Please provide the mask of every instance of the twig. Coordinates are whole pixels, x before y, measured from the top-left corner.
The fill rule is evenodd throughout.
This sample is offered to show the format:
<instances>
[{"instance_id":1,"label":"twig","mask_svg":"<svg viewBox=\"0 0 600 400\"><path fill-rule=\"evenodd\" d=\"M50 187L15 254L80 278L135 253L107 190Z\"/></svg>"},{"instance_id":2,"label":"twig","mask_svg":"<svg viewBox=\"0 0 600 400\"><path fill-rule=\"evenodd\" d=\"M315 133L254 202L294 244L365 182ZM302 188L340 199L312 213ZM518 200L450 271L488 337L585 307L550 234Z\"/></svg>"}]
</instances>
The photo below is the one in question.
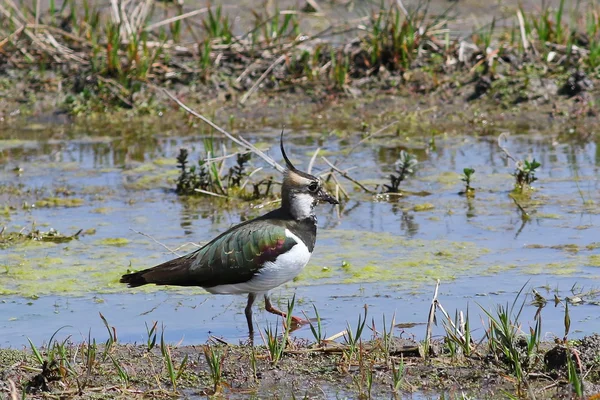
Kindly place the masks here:
<instances>
[{"instance_id":1,"label":"twig","mask_svg":"<svg viewBox=\"0 0 600 400\"><path fill-rule=\"evenodd\" d=\"M253 209L261 209L265 207L266 206L280 202L281 202L281 199L274 199L276 200L269 201L252 206L250 207Z\"/></svg>"},{"instance_id":2,"label":"twig","mask_svg":"<svg viewBox=\"0 0 600 400\"><path fill-rule=\"evenodd\" d=\"M251 177L256 173L263 169L264 168L261 167L257 168L248 175L246 179L240 187L240 191L243 190L250 180Z\"/></svg>"},{"instance_id":3,"label":"twig","mask_svg":"<svg viewBox=\"0 0 600 400\"><path fill-rule=\"evenodd\" d=\"M429 351L431 342L432 326L435 320L435 312L438 305L438 300L437 300L440 282L437 278L433 297L431 303L428 320L426 331L425 343L427 351ZM428 354L423 355L426 357Z\"/></svg>"},{"instance_id":4,"label":"twig","mask_svg":"<svg viewBox=\"0 0 600 400\"><path fill-rule=\"evenodd\" d=\"M11 34L1 41L0 42L0 49L14 37L17 36L24 30L25 26L23 25L22 25L18 28Z\"/></svg>"},{"instance_id":5,"label":"twig","mask_svg":"<svg viewBox=\"0 0 600 400\"><path fill-rule=\"evenodd\" d=\"M321 157L333 170L337 172L343 177L349 180L357 185L363 190L368 193L372 194L376 193L375 192L369 189L353 178L349 176L346 172L341 170L334 165L328 160L324 157Z\"/></svg>"},{"instance_id":6,"label":"twig","mask_svg":"<svg viewBox=\"0 0 600 400\"><path fill-rule=\"evenodd\" d=\"M345 199L349 199L350 197L337 178L333 173L332 175L331 175L334 180L336 184L336 191L339 189L344 195L347 198ZM336 197L337 199L337 196Z\"/></svg>"},{"instance_id":7,"label":"twig","mask_svg":"<svg viewBox=\"0 0 600 400\"><path fill-rule=\"evenodd\" d=\"M407 10L404 5L403 6L402 0L396 0L396 4L398 8L402 11L407 18L409 17L409 14Z\"/></svg>"},{"instance_id":8,"label":"twig","mask_svg":"<svg viewBox=\"0 0 600 400\"><path fill-rule=\"evenodd\" d=\"M162 243L153 237L145 233L138 231L137 231L132 228L128 228L132 231L136 233L146 237L152 240L156 243L160 245L166 249L170 252L174 254L179 257L182 255L178 254L175 250L173 250L166 245Z\"/></svg>"},{"instance_id":9,"label":"twig","mask_svg":"<svg viewBox=\"0 0 600 400\"><path fill-rule=\"evenodd\" d=\"M340 332L329 337L325 339L323 340L331 342L335 340L340 337L342 337L347 334L347 330L344 330Z\"/></svg>"},{"instance_id":10,"label":"twig","mask_svg":"<svg viewBox=\"0 0 600 400\"><path fill-rule=\"evenodd\" d=\"M192 17L201 14L206 13L209 9L209 7L202 8L192 11L173 17L164 20L147 26L144 30L147 31L151 31L157 28L174 22Z\"/></svg>"},{"instance_id":11,"label":"twig","mask_svg":"<svg viewBox=\"0 0 600 400\"><path fill-rule=\"evenodd\" d=\"M520 28L520 32L524 51L527 52L529 46L528 45L528 40L527 40L525 27L524 18L522 13L521 10L517 10L517 17L519 22Z\"/></svg>"},{"instance_id":12,"label":"twig","mask_svg":"<svg viewBox=\"0 0 600 400\"><path fill-rule=\"evenodd\" d=\"M204 122L211 126L211 127L224 135L235 143L256 154L274 168L283 173L285 169L270 157L240 136L237 138L232 135L205 117L190 108L167 90L163 89L164 93L181 107L182 109L200 119Z\"/></svg>"},{"instance_id":13,"label":"twig","mask_svg":"<svg viewBox=\"0 0 600 400\"><path fill-rule=\"evenodd\" d=\"M311 158L307 169L307 173L310 174L314 165L314 163L318 154L321 149L322 148L318 147Z\"/></svg>"},{"instance_id":14,"label":"twig","mask_svg":"<svg viewBox=\"0 0 600 400\"><path fill-rule=\"evenodd\" d=\"M508 150L502 145L501 141L506 140L507 140L508 134L509 133L503 132L498 137L497 141L500 148L505 154L508 158L512 160L516 163L518 163L518 160L510 154Z\"/></svg>"},{"instance_id":15,"label":"twig","mask_svg":"<svg viewBox=\"0 0 600 400\"><path fill-rule=\"evenodd\" d=\"M267 69L259 78L250 89L249 91L244 94L240 101L240 104L244 104L249 97L256 91L258 87L262 82L271 72L275 67L286 59L286 55L285 54L281 56L267 68Z\"/></svg>"},{"instance_id":16,"label":"twig","mask_svg":"<svg viewBox=\"0 0 600 400\"><path fill-rule=\"evenodd\" d=\"M221 198L228 199L228 196L222 195L212 192L197 188L193 190L195 191L204 194Z\"/></svg>"}]
</instances>

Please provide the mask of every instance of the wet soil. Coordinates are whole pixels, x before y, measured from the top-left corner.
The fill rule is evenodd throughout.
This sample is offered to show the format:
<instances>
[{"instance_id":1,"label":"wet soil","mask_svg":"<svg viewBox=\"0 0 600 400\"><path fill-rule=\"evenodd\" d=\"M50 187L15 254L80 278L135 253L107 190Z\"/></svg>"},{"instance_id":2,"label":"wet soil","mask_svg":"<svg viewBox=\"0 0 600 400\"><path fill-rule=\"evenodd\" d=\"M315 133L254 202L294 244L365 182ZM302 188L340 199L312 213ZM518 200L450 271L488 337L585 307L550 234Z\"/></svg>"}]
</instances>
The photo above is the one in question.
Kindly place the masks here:
<instances>
[{"instance_id":1,"label":"wet soil","mask_svg":"<svg viewBox=\"0 0 600 400\"><path fill-rule=\"evenodd\" d=\"M569 399L576 397L569 382L566 357L571 356L582 376L585 393L591 395L600 389L598 384L600 340L596 334L573 344L544 344L536 351L535 359L544 361L533 363L520 384L508 374L501 357L487 353L485 343L474 346L473 355L468 357L440 354L422 358L423 344L398 337L391 339L386 350L382 338L362 342L352 354L348 345L339 342L325 342L320 346L303 341L290 341L282 359L273 363L265 346L233 345L216 338L204 346L169 346L169 352L176 378L173 386L167 360L159 345L149 351L147 345L112 344L107 352L105 345L98 346L93 361L86 358L89 350L86 344L65 344L65 356L42 367L30 352L6 349L0 350L1 392L18 396L23 389L30 398L171 398L201 398L216 394L218 398L312 398L319 399L352 398L465 398L502 399L510 393L525 398ZM210 355L215 356L220 366L220 373L212 374L208 362ZM434 343L433 347L440 351L443 343Z\"/></svg>"}]
</instances>

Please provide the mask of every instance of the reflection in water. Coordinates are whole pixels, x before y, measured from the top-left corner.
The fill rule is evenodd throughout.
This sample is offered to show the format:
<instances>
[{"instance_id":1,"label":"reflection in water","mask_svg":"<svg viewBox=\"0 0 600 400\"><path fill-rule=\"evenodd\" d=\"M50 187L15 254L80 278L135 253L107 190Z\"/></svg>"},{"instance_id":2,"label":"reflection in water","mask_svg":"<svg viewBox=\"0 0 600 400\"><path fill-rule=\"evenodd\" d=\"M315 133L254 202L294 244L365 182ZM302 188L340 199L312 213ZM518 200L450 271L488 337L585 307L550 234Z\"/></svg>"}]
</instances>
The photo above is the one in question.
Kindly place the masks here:
<instances>
[{"instance_id":1,"label":"reflection in water","mask_svg":"<svg viewBox=\"0 0 600 400\"><path fill-rule=\"evenodd\" d=\"M476 213L475 204L474 198L470 196L464 196L466 201L467 207L466 214L465 214L468 220L469 219L476 217Z\"/></svg>"}]
</instances>

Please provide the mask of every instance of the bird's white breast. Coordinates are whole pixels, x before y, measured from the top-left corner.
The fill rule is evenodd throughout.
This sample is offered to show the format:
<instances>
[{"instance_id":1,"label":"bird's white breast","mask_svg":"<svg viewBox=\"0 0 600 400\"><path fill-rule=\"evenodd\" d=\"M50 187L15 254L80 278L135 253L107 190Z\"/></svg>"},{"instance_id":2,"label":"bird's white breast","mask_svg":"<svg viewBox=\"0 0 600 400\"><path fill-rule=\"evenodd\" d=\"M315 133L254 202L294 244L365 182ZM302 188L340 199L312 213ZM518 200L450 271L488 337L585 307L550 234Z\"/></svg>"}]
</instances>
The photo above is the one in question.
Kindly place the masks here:
<instances>
[{"instance_id":1,"label":"bird's white breast","mask_svg":"<svg viewBox=\"0 0 600 400\"><path fill-rule=\"evenodd\" d=\"M311 254L306 246L300 238L287 229L285 231L286 237L293 239L296 243L289 251L279 256L273 261L266 262L259 272L247 282L215 286L210 288L205 289L211 293L224 294L259 293L268 291L294 278L299 274L309 261Z\"/></svg>"}]
</instances>

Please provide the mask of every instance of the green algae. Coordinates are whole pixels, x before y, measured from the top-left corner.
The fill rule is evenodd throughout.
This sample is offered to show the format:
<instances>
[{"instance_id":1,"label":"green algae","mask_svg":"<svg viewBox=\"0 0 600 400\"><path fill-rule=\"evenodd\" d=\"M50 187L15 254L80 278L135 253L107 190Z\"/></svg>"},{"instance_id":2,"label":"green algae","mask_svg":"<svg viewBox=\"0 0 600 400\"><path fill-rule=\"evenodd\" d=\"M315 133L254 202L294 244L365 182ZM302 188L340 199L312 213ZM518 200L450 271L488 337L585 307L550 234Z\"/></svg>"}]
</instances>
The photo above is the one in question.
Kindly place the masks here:
<instances>
[{"instance_id":1,"label":"green algae","mask_svg":"<svg viewBox=\"0 0 600 400\"><path fill-rule=\"evenodd\" d=\"M151 189L159 187L164 188L170 188L175 186L170 182L174 182L178 175L178 170L169 170L171 171L156 172L152 174L143 175L135 178L131 181L124 184L125 188L133 190L144 190Z\"/></svg>"},{"instance_id":2,"label":"green algae","mask_svg":"<svg viewBox=\"0 0 600 400\"><path fill-rule=\"evenodd\" d=\"M98 245L111 246L122 247L127 245L129 244L129 240L125 238L107 238L99 240L96 242Z\"/></svg>"},{"instance_id":3,"label":"green algae","mask_svg":"<svg viewBox=\"0 0 600 400\"><path fill-rule=\"evenodd\" d=\"M78 207L84 205L84 200L80 198L74 198L52 197L48 197L41 200L35 202L36 207Z\"/></svg>"},{"instance_id":4,"label":"green algae","mask_svg":"<svg viewBox=\"0 0 600 400\"><path fill-rule=\"evenodd\" d=\"M413 206L413 210L417 212L426 211L428 211L433 209L436 207L431 203L421 203L423 204L418 204Z\"/></svg>"},{"instance_id":5,"label":"green algae","mask_svg":"<svg viewBox=\"0 0 600 400\"><path fill-rule=\"evenodd\" d=\"M590 256L589 256L586 264L590 266L596 267L600 267L600 255L592 255Z\"/></svg>"},{"instance_id":6,"label":"green algae","mask_svg":"<svg viewBox=\"0 0 600 400\"><path fill-rule=\"evenodd\" d=\"M153 163L154 164L158 166L169 166L174 167L177 165L177 161L176 158L157 158L152 161Z\"/></svg>"},{"instance_id":7,"label":"green algae","mask_svg":"<svg viewBox=\"0 0 600 400\"><path fill-rule=\"evenodd\" d=\"M91 213L100 214L107 214L111 212L112 210L112 208L108 207L100 207L93 209L90 211Z\"/></svg>"}]
</instances>

